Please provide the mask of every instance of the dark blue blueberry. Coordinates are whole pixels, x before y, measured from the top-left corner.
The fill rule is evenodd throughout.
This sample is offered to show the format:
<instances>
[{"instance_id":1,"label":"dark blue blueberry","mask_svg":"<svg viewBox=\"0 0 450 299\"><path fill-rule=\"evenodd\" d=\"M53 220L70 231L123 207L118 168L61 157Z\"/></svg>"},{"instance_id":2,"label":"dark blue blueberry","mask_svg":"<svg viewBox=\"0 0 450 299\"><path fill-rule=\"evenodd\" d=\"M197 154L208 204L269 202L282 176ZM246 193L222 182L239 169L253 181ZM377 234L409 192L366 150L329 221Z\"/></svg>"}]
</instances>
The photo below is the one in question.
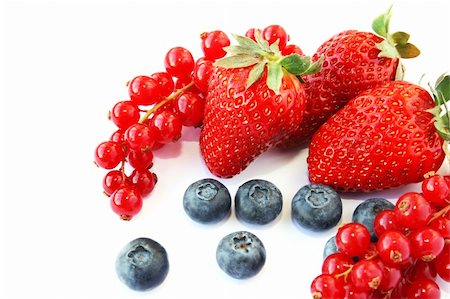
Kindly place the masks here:
<instances>
[{"instance_id":1,"label":"dark blue blueberry","mask_svg":"<svg viewBox=\"0 0 450 299\"><path fill-rule=\"evenodd\" d=\"M216 180L211 178L205 178L207 179L202 179L191 184L186 190L183 199L183 204L185 212L189 215L190 218L199 223L216 223L228 216L231 208L231 196L227 188L223 184Z\"/></svg>"},{"instance_id":2,"label":"dark blue blueberry","mask_svg":"<svg viewBox=\"0 0 450 299\"><path fill-rule=\"evenodd\" d=\"M239 219L251 224L266 224L274 220L280 213L282 209L282 195L279 189L272 183L268 181L259 179L255 179L246 182L238 188L235 198L235 205L236 215Z\"/></svg>"},{"instance_id":3,"label":"dark blue blueberry","mask_svg":"<svg viewBox=\"0 0 450 299\"><path fill-rule=\"evenodd\" d=\"M292 219L302 227L314 231L323 231L332 228L340 221L342 214L342 201L338 193L330 187L320 184L308 184L299 189L297 193L294 196L292 202Z\"/></svg>"},{"instance_id":4,"label":"dark blue blueberry","mask_svg":"<svg viewBox=\"0 0 450 299\"><path fill-rule=\"evenodd\" d=\"M219 266L222 270L230 276L237 279L242 279L249 278L256 275L261 270L265 263L266 257L266 252L263 244L260 239L250 232L244 231L238 231L225 236L219 243L216 252L216 259Z\"/></svg>"},{"instance_id":5,"label":"dark blue blueberry","mask_svg":"<svg viewBox=\"0 0 450 299\"><path fill-rule=\"evenodd\" d=\"M335 235L331 237L330 237L325 244L323 251L323 259L332 254L335 253L339 252L339 251L336 244L336 237Z\"/></svg>"},{"instance_id":6,"label":"dark blue blueberry","mask_svg":"<svg viewBox=\"0 0 450 299\"><path fill-rule=\"evenodd\" d=\"M386 199L382 198L369 198L360 203L353 212L352 219L353 222L358 222L362 224L367 227L370 233L372 242L376 242L378 239L375 234L373 229L374 219L378 213L384 210L393 210L395 205Z\"/></svg>"},{"instance_id":7,"label":"dark blue blueberry","mask_svg":"<svg viewBox=\"0 0 450 299\"><path fill-rule=\"evenodd\" d=\"M151 289L161 284L168 274L169 266L166 250L157 242L148 238L139 238L130 242L122 249L117 258L115 267L118 276L121 281L131 289L139 291L143 291Z\"/></svg>"}]
</instances>

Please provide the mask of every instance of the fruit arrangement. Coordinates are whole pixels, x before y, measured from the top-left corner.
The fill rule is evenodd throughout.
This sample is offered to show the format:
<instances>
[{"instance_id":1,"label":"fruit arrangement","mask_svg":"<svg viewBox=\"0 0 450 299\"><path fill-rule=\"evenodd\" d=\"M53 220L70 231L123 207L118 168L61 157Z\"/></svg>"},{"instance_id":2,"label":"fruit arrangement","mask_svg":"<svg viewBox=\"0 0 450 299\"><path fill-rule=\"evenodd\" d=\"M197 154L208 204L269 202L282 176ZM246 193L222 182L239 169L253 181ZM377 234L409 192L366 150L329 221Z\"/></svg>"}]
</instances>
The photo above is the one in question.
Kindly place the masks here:
<instances>
[{"instance_id":1,"label":"fruit arrangement","mask_svg":"<svg viewBox=\"0 0 450 299\"><path fill-rule=\"evenodd\" d=\"M352 222L342 225L325 246L322 272L311 284L312 298L420 298L422 293L427 298L439 298L439 287L433 279L438 276L449 282L450 222L450 178L436 174L445 159L450 138L447 102L450 98L450 76L443 74L431 88L431 94L419 85L403 81L402 58L415 58L420 52L409 40L409 34L402 32L389 33L390 9L373 21L374 33L349 30L336 34L321 45L312 57L305 56L300 47L290 42L289 34L279 25L270 25L263 29L251 28L243 35L233 35L238 45L233 45L226 34L219 30L202 33L200 43L203 56L195 60L190 51L182 47L173 47L164 56L165 70L148 75L138 75L127 83L129 100L117 102L109 112L109 119L115 124L115 130L107 141L100 143L95 150L95 165L108 170L103 179L103 191L109 197L111 209L123 220L130 220L139 213L146 197L152 192L158 180L152 169L154 153L166 144L179 141L185 126L199 129L199 150L205 166L213 176L224 179L233 177L244 171L259 155L274 147L285 149L307 145L309 149L307 160L310 184L301 187L291 201L291 218L296 225L311 231L325 231L334 227L341 221L343 205L340 192L368 192L422 182L422 192L410 192L401 196L395 204L383 198L370 198L361 203L353 214ZM147 290L159 285L165 278L169 268L166 250L158 243L146 237L128 243L117 258L116 270L120 279L133 290ZM237 231L224 237L217 246L216 259L218 266L231 277L241 279L252 277L263 268L266 258L266 248L257 236L247 231ZM273 221L280 215L283 205L282 193L273 183L258 178L243 183L236 193L234 204L237 219L250 225L264 225ZM182 197L184 211L193 221L204 224L218 223L231 214L232 198L226 186L214 178L205 178L189 185Z\"/></svg>"}]
</instances>

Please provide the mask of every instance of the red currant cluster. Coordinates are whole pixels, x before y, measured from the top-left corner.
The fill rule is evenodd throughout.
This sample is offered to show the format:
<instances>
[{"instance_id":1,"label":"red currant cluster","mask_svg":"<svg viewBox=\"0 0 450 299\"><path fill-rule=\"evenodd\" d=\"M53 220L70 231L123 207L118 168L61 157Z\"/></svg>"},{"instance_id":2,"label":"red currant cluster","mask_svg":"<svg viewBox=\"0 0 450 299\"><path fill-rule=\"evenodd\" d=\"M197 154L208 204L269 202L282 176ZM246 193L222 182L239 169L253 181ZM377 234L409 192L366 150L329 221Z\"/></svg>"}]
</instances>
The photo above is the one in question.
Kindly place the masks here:
<instances>
[{"instance_id":1,"label":"red currant cluster","mask_svg":"<svg viewBox=\"0 0 450 299\"><path fill-rule=\"evenodd\" d=\"M209 77L213 69L213 62L227 53L222 48L231 44L226 34L221 31L213 31L201 34L201 46L204 56L196 61L188 50L182 47L174 47L167 52L164 59L165 71L155 73L149 76L140 75L130 80L127 84L130 99L117 102L110 111L109 118L116 125L117 129L111 136L109 140L99 144L95 151L95 162L97 166L110 170L103 179L103 185L104 193L109 196L112 209L124 220L129 220L141 210L143 203L143 198L152 191L157 181L156 175L150 170L153 164L153 151L160 148L166 144L177 141L181 136L183 126L192 127L199 127L202 123L204 114L205 96L207 91ZM131 173L127 175L126 164L132 167Z\"/></svg>"},{"instance_id":2,"label":"red currant cluster","mask_svg":"<svg viewBox=\"0 0 450 299\"><path fill-rule=\"evenodd\" d=\"M450 282L450 178L435 174L426 178L422 183L422 192L409 192L402 195L398 200L393 210L385 210L377 214L373 224L374 232L378 240L372 244L368 228L360 223L352 222L348 223L339 228L335 237L335 241L338 251L327 256L324 260L322 266L322 273L314 279L311 285L312 298L425 298L429 299L440 298L440 286L434 281L437 275L445 281Z\"/></svg>"}]
</instances>

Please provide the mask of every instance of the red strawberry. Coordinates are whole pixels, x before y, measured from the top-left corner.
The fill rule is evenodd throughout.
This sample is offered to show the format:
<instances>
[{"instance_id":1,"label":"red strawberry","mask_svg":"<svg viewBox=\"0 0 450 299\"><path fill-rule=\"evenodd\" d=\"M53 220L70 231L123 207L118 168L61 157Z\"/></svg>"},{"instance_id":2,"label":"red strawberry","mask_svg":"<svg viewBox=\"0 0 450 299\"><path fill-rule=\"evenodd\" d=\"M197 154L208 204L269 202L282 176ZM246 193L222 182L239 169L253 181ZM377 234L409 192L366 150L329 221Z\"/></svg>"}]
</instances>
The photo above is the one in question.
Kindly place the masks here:
<instances>
[{"instance_id":1,"label":"red strawberry","mask_svg":"<svg viewBox=\"0 0 450 299\"><path fill-rule=\"evenodd\" d=\"M402 79L402 67L399 62L401 57L406 58L411 58L420 54L419 50L408 42L409 35L403 32L397 32L392 35L388 33L389 21L391 12L389 11L374 20L372 28L378 35L368 32L353 30L344 31L334 36L320 46L313 56L313 60L323 56L324 60L321 72L305 77L305 88L307 96L307 102L304 116L299 129L284 142L281 147L292 147L308 142L316 130L332 115L354 97L363 91L381 84L398 79Z\"/></svg>"},{"instance_id":2,"label":"red strawberry","mask_svg":"<svg viewBox=\"0 0 450 299\"><path fill-rule=\"evenodd\" d=\"M256 31L255 38L256 42L247 37L235 36L239 45L224 48L230 53L235 54L216 62L217 66L211 75L205 108L205 116L200 136L200 149L207 167L215 175L221 177L231 177L241 172L259 155L297 129L303 115L305 96L304 89L297 76L304 73L312 73L320 67L318 63L311 64L309 58L302 57L297 54L283 56L279 50L276 42L271 45L261 38L259 31Z\"/></svg>"},{"instance_id":3,"label":"red strawberry","mask_svg":"<svg viewBox=\"0 0 450 299\"><path fill-rule=\"evenodd\" d=\"M393 81L363 92L326 121L313 136L309 149L308 164L310 182L326 184L340 191L368 191L391 188L405 184L418 182L423 180L425 174L431 171L437 171L441 165L445 156L443 148L443 136L448 141L448 114L442 119L435 123L431 112L434 105L433 99L427 91L416 85L402 81ZM435 102L439 107L444 101L443 90L446 89L445 94L448 100L450 76L446 76L438 80ZM439 108L436 114L442 114Z\"/></svg>"}]
</instances>

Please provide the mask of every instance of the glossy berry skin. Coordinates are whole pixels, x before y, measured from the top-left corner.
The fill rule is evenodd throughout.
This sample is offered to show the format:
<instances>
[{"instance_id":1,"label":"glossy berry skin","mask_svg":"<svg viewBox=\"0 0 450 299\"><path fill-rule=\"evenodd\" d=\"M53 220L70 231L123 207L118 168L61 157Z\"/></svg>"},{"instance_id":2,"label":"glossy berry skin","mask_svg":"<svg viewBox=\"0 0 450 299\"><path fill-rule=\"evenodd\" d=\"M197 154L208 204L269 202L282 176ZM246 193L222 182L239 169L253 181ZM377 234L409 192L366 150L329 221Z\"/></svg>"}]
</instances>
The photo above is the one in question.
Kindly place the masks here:
<instances>
[{"instance_id":1,"label":"glossy berry skin","mask_svg":"<svg viewBox=\"0 0 450 299\"><path fill-rule=\"evenodd\" d=\"M219 177L229 178L241 172L259 155L280 141L291 132L297 129L303 114L304 100L304 90L298 79L294 76L289 74L284 75L280 91L278 95L268 88L266 82L267 71L265 70L261 78L247 89L246 83L251 67L231 69L216 67L210 79L210 85L205 106L205 116L200 135L200 145L201 153L207 166L211 173Z\"/></svg>"},{"instance_id":2,"label":"glossy berry skin","mask_svg":"<svg viewBox=\"0 0 450 299\"><path fill-rule=\"evenodd\" d=\"M377 262L372 260L361 260L356 263L353 267L351 273L351 279L352 283L358 290L365 291L369 291L376 290L380 284L383 278L383 270Z\"/></svg>"},{"instance_id":3,"label":"glossy berry skin","mask_svg":"<svg viewBox=\"0 0 450 299\"><path fill-rule=\"evenodd\" d=\"M213 61L217 59L225 56L226 54L225 50L222 48L230 45L230 41L228 37L224 32L219 30L208 32L201 34L201 48L203 52L206 59Z\"/></svg>"},{"instance_id":4,"label":"glossy berry skin","mask_svg":"<svg viewBox=\"0 0 450 299\"><path fill-rule=\"evenodd\" d=\"M213 63L213 62L208 60L202 59L203 60L198 59L194 67L193 74L193 80L195 85L201 92L205 93L208 91L209 83L210 78L214 68Z\"/></svg>"},{"instance_id":5,"label":"glossy berry skin","mask_svg":"<svg viewBox=\"0 0 450 299\"><path fill-rule=\"evenodd\" d=\"M336 277L341 280L345 283L346 279L346 275L339 275L344 273L352 267L355 263L352 258L344 254L340 253L334 253L325 258L322 264L322 273L326 274L330 274Z\"/></svg>"},{"instance_id":6,"label":"glossy berry skin","mask_svg":"<svg viewBox=\"0 0 450 299\"><path fill-rule=\"evenodd\" d=\"M440 294L441 294L439 286L435 281L428 279L423 278L413 281L411 284L408 288L407 293L407 298L409 299L413 299L415 298L420 299L424 298L429 299L439 299L441 298Z\"/></svg>"},{"instance_id":7,"label":"glossy berry skin","mask_svg":"<svg viewBox=\"0 0 450 299\"><path fill-rule=\"evenodd\" d=\"M225 185L215 179L209 178L205 178L197 181L188 186L183 197L183 208L187 215L193 220L197 222L207 224L212 223L216 223L226 218L230 214L231 204L231 196Z\"/></svg>"},{"instance_id":8,"label":"glossy berry skin","mask_svg":"<svg viewBox=\"0 0 450 299\"><path fill-rule=\"evenodd\" d=\"M141 209L143 204L143 200L141 195L136 188L131 187L126 185L119 188L111 194L110 199L110 204L112 209L115 213L119 215L122 220L131 220L132 217L138 214Z\"/></svg>"},{"instance_id":9,"label":"glossy berry skin","mask_svg":"<svg viewBox=\"0 0 450 299\"><path fill-rule=\"evenodd\" d=\"M151 150L129 150L128 153L128 162L133 168L141 170L147 169L151 167L153 163L153 154Z\"/></svg>"},{"instance_id":10,"label":"glossy berry skin","mask_svg":"<svg viewBox=\"0 0 450 299\"><path fill-rule=\"evenodd\" d=\"M150 105L155 103L160 100L161 94L161 88L158 82L154 79L150 77L141 75L134 78L128 83L128 92L130 97L132 101L139 105Z\"/></svg>"},{"instance_id":11,"label":"glossy berry skin","mask_svg":"<svg viewBox=\"0 0 450 299\"><path fill-rule=\"evenodd\" d=\"M107 169L112 169L116 167L122 160L124 155L122 147L119 143L112 141L106 141L99 144L96 149L94 157L95 159L95 163L100 167Z\"/></svg>"},{"instance_id":12,"label":"glossy berry skin","mask_svg":"<svg viewBox=\"0 0 450 299\"><path fill-rule=\"evenodd\" d=\"M153 116L150 122L150 126L156 129L156 141L163 144L176 141L181 137L182 127L182 123L180 119L176 114L169 111L161 111Z\"/></svg>"},{"instance_id":13,"label":"glossy berry skin","mask_svg":"<svg viewBox=\"0 0 450 299\"><path fill-rule=\"evenodd\" d=\"M139 108L135 102L129 101L118 101L113 107L110 113L110 117L114 124L118 126L121 130L126 130L129 126L138 122L140 117L140 113Z\"/></svg>"},{"instance_id":14,"label":"glossy berry skin","mask_svg":"<svg viewBox=\"0 0 450 299\"><path fill-rule=\"evenodd\" d=\"M416 229L425 226L429 220L432 215L433 211L432 207L428 201L424 197L421 193L413 192L407 192L399 197L396 204L394 211L396 216L396 220L399 225L405 228Z\"/></svg>"},{"instance_id":15,"label":"glossy berry skin","mask_svg":"<svg viewBox=\"0 0 450 299\"><path fill-rule=\"evenodd\" d=\"M300 47L296 45L292 44L291 45L287 45L283 50L281 50L282 55L286 56L292 54L297 54L301 56L305 55L304 54Z\"/></svg>"},{"instance_id":16,"label":"glossy berry skin","mask_svg":"<svg viewBox=\"0 0 450 299\"><path fill-rule=\"evenodd\" d=\"M321 274L314 279L311 284L310 288L311 294L313 299L332 298L344 298L345 292L344 285L342 281L329 274Z\"/></svg>"},{"instance_id":17,"label":"glossy berry skin","mask_svg":"<svg viewBox=\"0 0 450 299\"><path fill-rule=\"evenodd\" d=\"M169 270L168 254L163 246L154 240L147 238L138 238L131 241L124 246L119 253L116 259L115 265L115 269L119 279L127 286L131 289L137 291L144 291L152 289L160 285L165 279Z\"/></svg>"},{"instance_id":18,"label":"glossy berry skin","mask_svg":"<svg viewBox=\"0 0 450 299\"><path fill-rule=\"evenodd\" d=\"M102 183L104 191L107 195L110 195L120 187L124 184L126 183L123 173L119 170L110 170L105 176Z\"/></svg>"},{"instance_id":19,"label":"glossy berry skin","mask_svg":"<svg viewBox=\"0 0 450 299\"><path fill-rule=\"evenodd\" d=\"M174 47L169 50L165 55L164 64L166 71L171 75L175 77L183 79L189 77L194 67L194 60L192 54L186 49L182 47Z\"/></svg>"},{"instance_id":20,"label":"glossy berry skin","mask_svg":"<svg viewBox=\"0 0 450 299\"><path fill-rule=\"evenodd\" d=\"M157 136L157 131L152 127L145 124L137 123L130 126L125 132L124 137L126 142L130 149L137 151L150 151L155 143Z\"/></svg>"},{"instance_id":21,"label":"glossy berry skin","mask_svg":"<svg viewBox=\"0 0 450 299\"><path fill-rule=\"evenodd\" d=\"M170 95L174 90L175 86L174 87L174 82L172 77L169 73L165 72L158 72L151 75L150 74L150 78L154 79L158 84L161 95L162 96L166 97Z\"/></svg>"},{"instance_id":22,"label":"glossy berry skin","mask_svg":"<svg viewBox=\"0 0 450 299\"><path fill-rule=\"evenodd\" d=\"M316 74L305 77L305 87L308 101L305 110L305 115L298 129L282 146L291 147L307 143L320 126L350 100L363 91L381 84L394 80L399 60L398 58L378 57L380 51L375 44L382 42L382 38L372 33L353 30L346 30L335 35L321 45L313 56L314 61L323 56L322 70Z\"/></svg>"},{"instance_id":23,"label":"glossy berry skin","mask_svg":"<svg viewBox=\"0 0 450 299\"><path fill-rule=\"evenodd\" d=\"M436 258L442 251L444 247L444 239L440 233L434 229L426 226L413 231L409 237L411 246L411 253L414 258L421 259L426 262L429 262Z\"/></svg>"},{"instance_id":24,"label":"glossy berry skin","mask_svg":"<svg viewBox=\"0 0 450 299\"><path fill-rule=\"evenodd\" d=\"M342 214L342 201L338 193L328 186L317 184L309 184L300 188L294 196L291 203L291 214L293 221L303 228L314 231L322 231L327 230L337 225L341 218Z\"/></svg>"},{"instance_id":25,"label":"glossy berry skin","mask_svg":"<svg viewBox=\"0 0 450 299\"><path fill-rule=\"evenodd\" d=\"M430 202L440 207L443 207L450 204L450 188L447 183L444 177L438 174L434 175L424 179L421 186L422 192L425 198Z\"/></svg>"},{"instance_id":26,"label":"glossy berry skin","mask_svg":"<svg viewBox=\"0 0 450 299\"><path fill-rule=\"evenodd\" d=\"M374 231L374 220L377 215L382 211L387 210L393 210L395 205L386 199L382 198L370 198L366 199L356 207L352 215L352 222L357 222L361 223L366 226L370 233L372 242L376 242L377 238Z\"/></svg>"},{"instance_id":27,"label":"glossy berry skin","mask_svg":"<svg viewBox=\"0 0 450 299\"><path fill-rule=\"evenodd\" d=\"M205 100L201 96L196 93L186 91L182 93L176 100L176 106L178 113L178 117L179 116L183 126L195 127L199 127L203 122L204 114Z\"/></svg>"},{"instance_id":28,"label":"glossy berry skin","mask_svg":"<svg viewBox=\"0 0 450 299\"><path fill-rule=\"evenodd\" d=\"M365 91L348 102L348 104L327 120L313 136L309 149L309 155L307 159L310 181L329 185L340 191L371 191L391 188L410 183L416 183L422 181L424 174L438 169L441 165L445 155L442 148L443 141L437 132L433 124L433 115L425 111L434 107L434 103L428 92L419 86L403 81L396 81L381 85L376 88Z\"/></svg>"},{"instance_id":29,"label":"glossy berry skin","mask_svg":"<svg viewBox=\"0 0 450 299\"><path fill-rule=\"evenodd\" d=\"M283 201L281 191L272 183L268 181L259 179L255 179L246 182L239 187L236 193L235 200L235 209L237 218L247 223L262 225L270 223L281 213Z\"/></svg>"},{"instance_id":30,"label":"glossy berry skin","mask_svg":"<svg viewBox=\"0 0 450 299\"><path fill-rule=\"evenodd\" d=\"M374 233L377 238L377 239L385 232L391 230L401 231L401 227L397 224L396 218L394 210L385 210L378 213L375 217L373 227Z\"/></svg>"},{"instance_id":31,"label":"glossy berry skin","mask_svg":"<svg viewBox=\"0 0 450 299\"><path fill-rule=\"evenodd\" d=\"M251 233L246 231L237 231L223 237L219 243L216 250L216 260L220 268L228 275L236 279L246 279L254 276L259 273L265 264L266 256L266 251L262 242L258 237Z\"/></svg>"},{"instance_id":32,"label":"glossy berry skin","mask_svg":"<svg viewBox=\"0 0 450 299\"><path fill-rule=\"evenodd\" d=\"M386 265L391 266L401 266L408 262L410 258L411 254L411 246L409 241L407 237L398 231L387 231L380 236L377 242L376 247L378 252L381 259Z\"/></svg>"},{"instance_id":33,"label":"glossy berry skin","mask_svg":"<svg viewBox=\"0 0 450 299\"><path fill-rule=\"evenodd\" d=\"M264 28L262 32L262 36L264 39L268 41L269 45L273 44L274 43L278 40L278 46L280 50L283 50L286 46L287 42L289 41L289 37L287 33L283 27L279 25L270 25L265 28Z\"/></svg>"},{"instance_id":34,"label":"glossy berry skin","mask_svg":"<svg viewBox=\"0 0 450 299\"><path fill-rule=\"evenodd\" d=\"M151 193L154 188L155 185L157 180L156 175L150 171L146 169L134 169L131 174L130 173L129 179L131 183L137 191L143 197L144 197Z\"/></svg>"},{"instance_id":35,"label":"glossy berry skin","mask_svg":"<svg viewBox=\"0 0 450 299\"><path fill-rule=\"evenodd\" d=\"M434 264L436 269L437 274L446 282L450 282L450 243L446 243L442 251L433 261Z\"/></svg>"},{"instance_id":36,"label":"glossy berry skin","mask_svg":"<svg viewBox=\"0 0 450 299\"><path fill-rule=\"evenodd\" d=\"M350 222L340 227L339 228L336 234L336 244L339 251L349 256L353 257L362 255L366 252L369 247L370 243L370 234L367 228L363 225L359 223L354 222Z\"/></svg>"}]
</instances>

